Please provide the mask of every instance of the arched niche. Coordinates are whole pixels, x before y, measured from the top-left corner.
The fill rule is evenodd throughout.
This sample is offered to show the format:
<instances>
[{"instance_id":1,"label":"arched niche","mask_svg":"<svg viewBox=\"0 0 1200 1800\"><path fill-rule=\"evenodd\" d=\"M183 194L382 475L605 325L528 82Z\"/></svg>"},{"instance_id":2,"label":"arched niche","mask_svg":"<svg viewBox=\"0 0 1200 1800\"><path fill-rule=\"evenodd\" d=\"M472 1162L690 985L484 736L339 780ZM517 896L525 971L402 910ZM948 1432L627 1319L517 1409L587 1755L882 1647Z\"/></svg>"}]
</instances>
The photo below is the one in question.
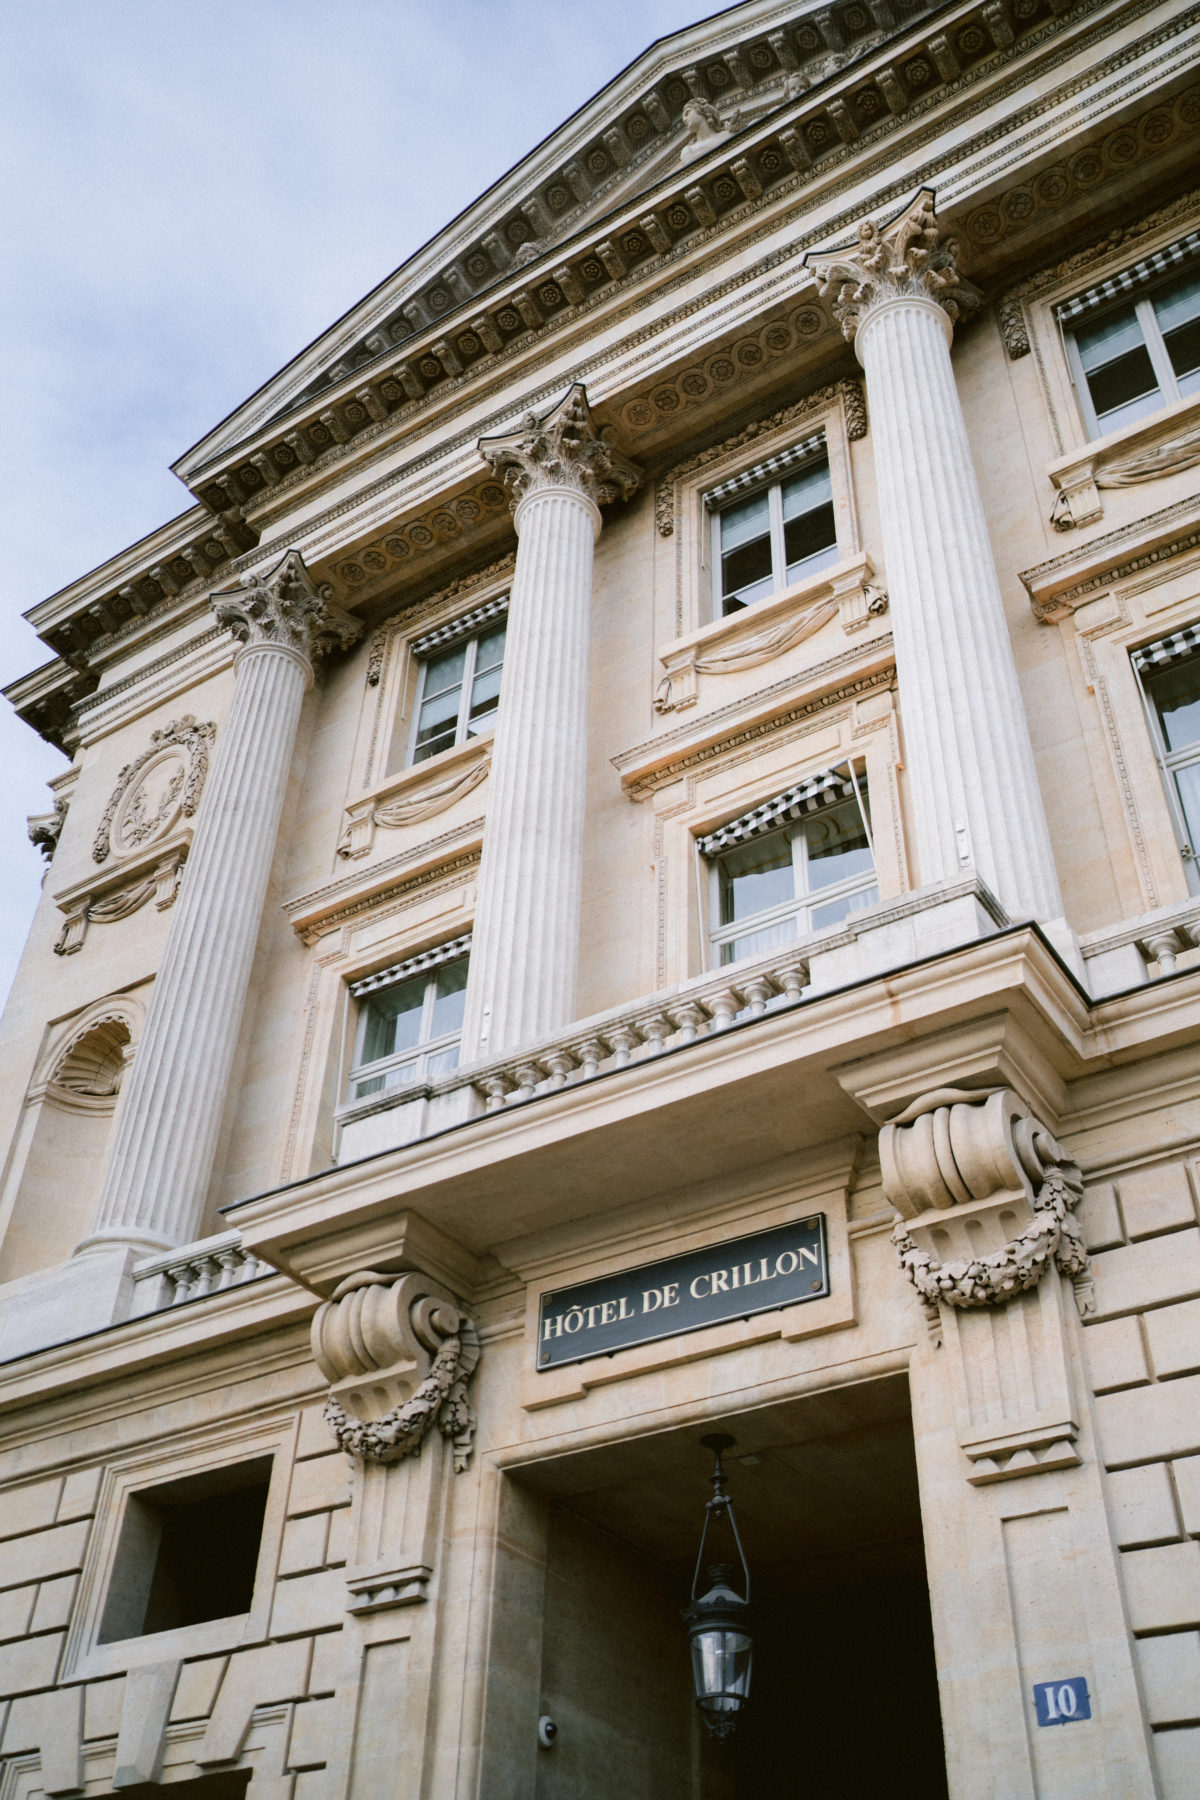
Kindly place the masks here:
<instances>
[{"instance_id":1,"label":"arched niche","mask_svg":"<svg viewBox=\"0 0 1200 1800\"><path fill-rule=\"evenodd\" d=\"M90 1230L102 1180L113 1121L122 1085L143 1021L143 1006L134 996L120 995L95 1003L51 1031L28 1091L2 1201L3 1238L0 1242L0 1284L63 1264Z\"/></svg>"}]
</instances>

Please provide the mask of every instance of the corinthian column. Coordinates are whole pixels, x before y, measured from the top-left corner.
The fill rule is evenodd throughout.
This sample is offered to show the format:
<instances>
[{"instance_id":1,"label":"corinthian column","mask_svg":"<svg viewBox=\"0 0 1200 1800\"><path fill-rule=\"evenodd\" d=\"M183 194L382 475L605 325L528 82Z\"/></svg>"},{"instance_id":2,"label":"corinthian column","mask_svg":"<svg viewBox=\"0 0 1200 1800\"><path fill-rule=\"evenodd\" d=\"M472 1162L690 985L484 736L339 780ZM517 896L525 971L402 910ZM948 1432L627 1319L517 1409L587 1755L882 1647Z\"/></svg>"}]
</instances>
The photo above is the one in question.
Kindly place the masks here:
<instances>
[{"instance_id":1,"label":"corinthian column","mask_svg":"<svg viewBox=\"0 0 1200 1800\"><path fill-rule=\"evenodd\" d=\"M200 1227L237 1045L304 694L320 653L355 641L362 628L315 587L299 553L291 552L265 576L245 576L240 587L212 596L216 616L239 640L233 706L222 733L138 1051L128 1079L92 1235L79 1248L90 1251L113 1245L160 1251L195 1237Z\"/></svg>"},{"instance_id":2,"label":"corinthian column","mask_svg":"<svg viewBox=\"0 0 1200 1800\"><path fill-rule=\"evenodd\" d=\"M464 1060L502 1054L560 1028L575 1016L586 786L589 641L594 541L601 527L600 504L633 493L640 473L595 432L583 387L578 384L541 420L531 413L516 432L480 441L481 453L512 490L519 544L510 603L505 665L492 763L463 1035Z\"/></svg>"},{"instance_id":3,"label":"corinthian column","mask_svg":"<svg viewBox=\"0 0 1200 1800\"><path fill-rule=\"evenodd\" d=\"M940 238L930 192L924 189L902 218L885 231L868 221L859 227L857 245L816 264L819 282L866 372L904 735L922 882L948 882L975 866L1013 919L1058 920L1062 903L1021 693L950 354L954 320L979 304L980 296L956 271L956 243Z\"/></svg>"}]
</instances>

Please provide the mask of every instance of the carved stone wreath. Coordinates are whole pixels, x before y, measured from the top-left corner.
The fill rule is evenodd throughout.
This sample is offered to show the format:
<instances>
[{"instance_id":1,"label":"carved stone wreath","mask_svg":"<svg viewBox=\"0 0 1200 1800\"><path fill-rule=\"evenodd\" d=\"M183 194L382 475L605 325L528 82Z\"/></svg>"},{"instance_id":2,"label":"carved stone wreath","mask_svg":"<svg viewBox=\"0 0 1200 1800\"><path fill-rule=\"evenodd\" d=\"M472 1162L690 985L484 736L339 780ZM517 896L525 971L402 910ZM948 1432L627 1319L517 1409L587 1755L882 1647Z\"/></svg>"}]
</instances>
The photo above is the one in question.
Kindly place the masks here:
<instances>
[{"instance_id":1,"label":"carved stone wreath","mask_svg":"<svg viewBox=\"0 0 1200 1800\"><path fill-rule=\"evenodd\" d=\"M916 1245L903 1218L897 1218L892 1235L901 1267L925 1303L935 1313L940 1301L961 1309L1001 1304L1037 1284L1053 1261L1063 1275L1073 1279L1085 1275L1089 1265L1079 1225L1072 1209L1082 1195L1082 1183L1075 1168L1050 1170L1032 1202L1036 1215L1029 1225L998 1252L976 1259L945 1264Z\"/></svg>"},{"instance_id":2,"label":"carved stone wreath","mask_svg":"<svg viewBox=\"0 0 1200 1800\"><path fill-rule=\"evenodd\" d=\"M212 722L198 723L191 714L152 732L148 749L122 769L103 814L93 844L93 861L103 864L114 850L132 852L164 835L180 816L189 817L196 811L208 770L209 756L216 729ZM162 775L161 791L152 791L151 778L156 771Z\"/></svg>"}]
</instances>

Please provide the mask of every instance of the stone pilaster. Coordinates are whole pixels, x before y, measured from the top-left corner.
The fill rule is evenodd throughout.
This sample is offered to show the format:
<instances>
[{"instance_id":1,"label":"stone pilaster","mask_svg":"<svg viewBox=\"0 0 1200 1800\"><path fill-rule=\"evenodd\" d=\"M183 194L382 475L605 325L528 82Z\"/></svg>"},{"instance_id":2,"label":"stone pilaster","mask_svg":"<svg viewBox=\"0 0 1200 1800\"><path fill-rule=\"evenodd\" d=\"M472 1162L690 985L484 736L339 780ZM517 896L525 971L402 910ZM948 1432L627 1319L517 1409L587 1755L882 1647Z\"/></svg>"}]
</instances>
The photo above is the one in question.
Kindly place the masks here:
<instances>
[{"instance_id":1,"label":"stone pilaster","mask_svg":"<svg viewBox=\"0 0 1200 1800\"><path fill-rule=\"evenodd\" d=\"M590 617L594 541L601 527L601 504L633 493L640 474L595 431L583 387L578 384L542 419L530 414L517 432L481 441L481 453L512 490L519 544L510 603L505 667L490 781L463 1037L464 1061L505 1053L559 1029L575 1016L586 782Z\"/></svg>"},{"instance_id":2,"label":"stone pilaster","mask_svg":"<svg viewBox=\"0 0 1200 1800\"><path fill-rule=\"evenodd\" d=\"M974 866L1012 917L1056 921L1063 914L1057 876L1001 594L950 357L954 321L979 304L979 293L957 273L954 240L941 239L928 190L886 231L866 221L853 248L817 262L817 276L866 372L908 773L913 806L920 880L927 884L955 879Z\"/></svg>"},{"instance_id":3,"label":"stone pilaster","mask_svg":"<svg viewBox=\"0 0 1200 1800\"><path fill-rule=\"evenodd\" d=\"M197 1235L202 1219L242 1019L302 704L319 654L354 642L362 628L315 587L298 552L290 552L265 576L245 576L241 587L212 596L215 615L239 639L233 707L218 740L216 756L143 1033L116 1126L94 1229L80 1250L130 1246L145 1253L172 1247Z\"/></svg>"}]
</instances>

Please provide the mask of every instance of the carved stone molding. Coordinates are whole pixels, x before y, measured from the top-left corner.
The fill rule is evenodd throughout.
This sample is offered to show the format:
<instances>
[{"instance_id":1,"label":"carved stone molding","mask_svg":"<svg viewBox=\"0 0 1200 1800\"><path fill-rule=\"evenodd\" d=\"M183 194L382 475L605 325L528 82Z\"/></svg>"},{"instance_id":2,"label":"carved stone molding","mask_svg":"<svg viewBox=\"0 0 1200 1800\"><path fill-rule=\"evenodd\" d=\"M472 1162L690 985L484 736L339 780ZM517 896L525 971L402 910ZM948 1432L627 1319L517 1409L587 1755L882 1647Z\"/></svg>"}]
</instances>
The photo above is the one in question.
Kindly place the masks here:
<instances>
[{"instance_id":1,"label":"carved stone molding","mask_svg":"<svg viewBox=\"0 0 1200 1800\"><path fill-rule=\"evenodd\" d=\"M717 621L664 648L659 657L666 672L655 693L654 706L659 715L693 706L699 698L699 677L737 673L775 659L811 637L840 614L845 632L855 632L888 609L887 595L869 579L873 571L869 557L863 554L798 586L792 593L777 596Z\"/></svg>"},{"instance_id":2,"label":"carved stone molding","mask_svg":"<svg viewBox=\"0 0 1200 1800\"><path fill-rule=\"evenodd\" d=\"M102 817L93 844L93 861L104 864L112 852L129 855L166 836L181 819L194 815L205 783L216 729L212 722L199 723L189 714L152 732L149 747L121 770Z\"/></svg>"},{"instance_id":3,"label":"carved stone molding","mask_svg":"<svg viewBox=\"0 0 1200 1800\"><path fill-rule=\"evenodd\" d=\"M880 1131L880 1155L885 1195L899 1213L893 1234L902 1268L919 1293L934 1324L942 1304L963 1308L1001 1305L1038 1283L1053 1262L1069 1278L1085 1278L1088 1262L1073 1209L1083 1193L1079 1169L1012 1090L1000 1089L979 1094L971 1090L939 1089L920 1098ZM987 1243L1014 1225L1021 1227L993 1250ZM941 1256L952 1247L968 1253L944 1262Z\"/></svg>"},{"instance_id":4,"label":"carved stone molding","mask_svg":"<svg viewBox=\"0 0 1200 1800\"><path fill-rule=\"evenodd\" d=\"M40 815L30 815L27 819L27 832L30 842L41 851L48 864L52 860L69 810L69 798L64 795L58 795L52 812Z\"/></svg>"},{"instance_id":5,"label":"carved stone molding","mask_svg":"<svg viewBox=\"0 0 1200 1800\"><path fill-rule=\"evenodd\" d=\"M833 311L848 341L852 342L872 311L886 301L909 298L930 299L940 306L952 323L979 307L983 295L957 271L958 240L942 236L936 220L933 192L923 188L901 217L885 228L868 219L859 224L855 247L813 260L821 294L832 299Z\"/></svg>"},{"instance_id":6,"label":"carved stone molding","mask_svg":"<svg viewBox=\"0 0 1200 1800\"><path fill-rule=\"evenodd\" d=\"M417 824L437 815L464 798L487 778L490 768L490 744L473 740L462 748L470 754L456 756L449 768L441 767L423 774L426 764L410 769L383 794L369 795L347 807L347 823L338 847L338 856L353 861L371 853L376 828L397 829Z\"/></svg>"},{"instance_id":7,"label":"carved stone molding","mask_svg":"<svg viewBox=\"0 0 1200 1800\"><path fill-rule=\"evenodd\" d=\"M148 855L121 866L103 878L92 877L55 895L56 903L66 916L54 948L55 955L71 955L81 950L90 925L114 923L131 915L153 900L156 910L163 911L175 904L190 843L190 832L156 848Z\"/></svg>"},{"instance_id":8,"label":"carved stone molding","mask_svg":"<svg viewBox=\"0 0 1200 1800\"><path fill-rule=\"evenodd\" d=\"M314 1316L312 1331L313 1358L331 1386L324 1414L340 1447L351 1455L370 1462L393 1463L416 1454L433 1424L453 1445L456 1472L467 1468L476 1424L465 1391L481 1353L475 1325L441 1286L419 1273L383 1274L366 1270L343 1280Z\"/></svg>"},{"instance_id":9,"label":"carved stone molding","mask_svg":"<svg viewBox=\"0 0 1200 1800\"><path fill-rule=\"evenodd\" d=\"M273 646L294 652L311 664L333 649L348 649L362 634L363 624L334 604L329 584L315 584L299 552L291 549L267 573L245 573L239 587L213 594L211 604L218 620L246 647Z\"/></svg>"},{"instance_id":10,"label":"carved stone molding","mask_svg":"<svg viewBox=\"0 0 1200 1800\"><path fill-rule=\"evenodd\" d=\"M862 382L854 379L846 379L816 390L801 399L763 419L752 422L740 431L674 466L658 482L655 504L657 530L662 537L674 535L678 485L703 468L766 435L814 416L840 401L843 408L848 439L854 440L866 437L868 427L865 394Z\"/></svg>"},{"instance_id":11,"label":"carved stone molding","mask_svg":"<svg viewBox=\"0 0 1200 1800\"><path fill-rule=\"evenodd\" d=\"M1104 515L1100 490L1139 485L1181 473L1200 464L1200 419L1195 398L1175 405L1084 451L1058 460L1048 472L1057 494L1049 519L1057 530L1064 531L1094 523Z\"/></svg>"},{"instance_id":12,"label":"carved stone molding","mask_svg":"<svg viewBox=\"0 0 1200 1800\"><path fill-rule=\"evenodd\" d=\"M595 429L584 387L577 382L554 408L540 418L530 412L515 432L480 440L479 449L495 473L511 491L513 507L538 490L553 487L575 489L597 505L629 498L641 482L641 471Z\"/></svg>"}]
</instances>

